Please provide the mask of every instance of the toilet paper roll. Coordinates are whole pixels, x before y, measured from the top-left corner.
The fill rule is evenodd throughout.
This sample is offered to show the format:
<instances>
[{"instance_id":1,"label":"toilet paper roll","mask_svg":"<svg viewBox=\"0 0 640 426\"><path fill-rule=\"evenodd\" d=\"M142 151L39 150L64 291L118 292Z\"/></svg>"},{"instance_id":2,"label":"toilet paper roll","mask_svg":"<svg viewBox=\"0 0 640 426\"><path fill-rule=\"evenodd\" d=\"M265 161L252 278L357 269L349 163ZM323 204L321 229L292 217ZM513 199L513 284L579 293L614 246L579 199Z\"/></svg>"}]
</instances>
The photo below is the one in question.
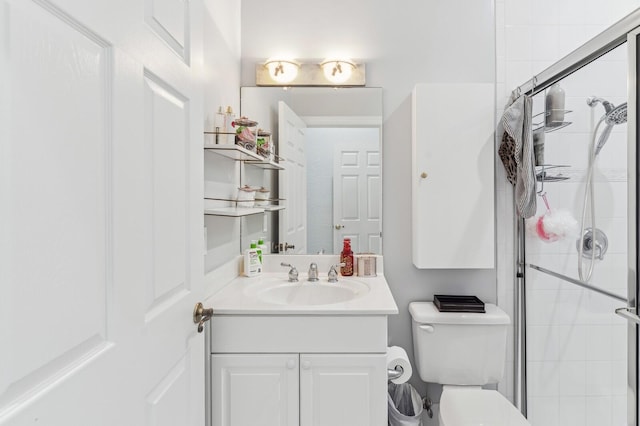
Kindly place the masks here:
<instances>
[{"instance_id":1,"label":"toilet paper roll","mask_svg":"<svg viewBox=\"0 0 640 426\"><path fill-rule=\"evenodd\" d=\"M394 370L396 366L400 366L403 370L403 372L398 378L390 380L392 383L399 384L407 382L411 378L412 374L412 368L408 356L406 352L402 347L397 346L387 347L387 368L390 370Z\"/></svg>"}]
</instances>

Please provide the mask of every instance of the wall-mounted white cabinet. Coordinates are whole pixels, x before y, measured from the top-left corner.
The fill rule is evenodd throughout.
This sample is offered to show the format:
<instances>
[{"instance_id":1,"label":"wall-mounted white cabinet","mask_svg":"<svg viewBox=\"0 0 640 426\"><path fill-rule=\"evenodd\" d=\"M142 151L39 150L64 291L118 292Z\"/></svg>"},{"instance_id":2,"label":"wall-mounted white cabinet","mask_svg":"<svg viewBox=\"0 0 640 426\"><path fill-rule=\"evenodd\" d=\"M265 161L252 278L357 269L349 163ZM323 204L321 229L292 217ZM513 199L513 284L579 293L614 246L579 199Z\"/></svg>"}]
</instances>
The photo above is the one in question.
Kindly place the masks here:
<instances>
[{"instance_id":1,"label":"wall-mounted white cabinet","mask_svg":"<svg viewBox=\"0 0 640 426\"><path fill-rule=\"evenodd\" d=\"M456 84L420 84L415 87L412 96L412 241L413 263L418 269L444 269L493 268L495 263L494 164L495 84L483 83L460 83Z\"/></svg>"}]
</instances>

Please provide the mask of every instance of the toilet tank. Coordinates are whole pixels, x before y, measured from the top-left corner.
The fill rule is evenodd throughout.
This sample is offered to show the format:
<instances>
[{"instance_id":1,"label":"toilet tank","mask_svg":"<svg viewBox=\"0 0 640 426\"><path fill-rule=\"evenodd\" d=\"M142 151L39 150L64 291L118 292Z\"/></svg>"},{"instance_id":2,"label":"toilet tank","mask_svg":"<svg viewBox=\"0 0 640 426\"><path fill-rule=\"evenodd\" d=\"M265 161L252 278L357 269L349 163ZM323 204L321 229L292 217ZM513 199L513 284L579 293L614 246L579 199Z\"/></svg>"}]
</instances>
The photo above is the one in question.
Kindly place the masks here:
<instances>
[{"instance_id":1,"label":"toilet tank","mask_svg":"<svg viewBox=\"0 0 640 426\"><path fill-rule=\"evenodd\" d=\"M412 318L412 329L414 352L414 363L421 379L426 382L456 385L482 385L499 382L503 376L506 352L507 329L510 322L508 315L498 307L492 304L485 304L486 313L462 313L440 312L432 302L411 302L409 308Z\"/></svg>"}]
</instances>

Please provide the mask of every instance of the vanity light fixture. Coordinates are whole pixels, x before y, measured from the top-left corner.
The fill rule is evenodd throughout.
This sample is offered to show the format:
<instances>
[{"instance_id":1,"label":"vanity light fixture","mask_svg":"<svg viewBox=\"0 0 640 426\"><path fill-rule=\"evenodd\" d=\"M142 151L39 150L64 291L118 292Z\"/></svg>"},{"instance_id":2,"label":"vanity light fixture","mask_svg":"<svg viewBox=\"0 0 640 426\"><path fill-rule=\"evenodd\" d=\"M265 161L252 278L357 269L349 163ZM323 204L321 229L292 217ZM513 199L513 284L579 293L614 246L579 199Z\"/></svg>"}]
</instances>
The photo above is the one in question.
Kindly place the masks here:
<instances>
[{"instance_id":1,"label":"vanity light fixture","mask_svg":"<svg viewBox=\"0 0 640 426\"><path fill-rule=\"evenodd\" d=\"M291 60L281 60L271 59L266 61L264 65L267 69L270 77L273 81L279 84L284 84L292 82L298 75L299 64Z\"/></svg>"},{"instance_id":2,"label":"vanity light fixture","mask_svg":"<svg viewBox=\"0 0 640 426\"><path fill-rule=\"evenodd\" d=\"M320 64L323 70L324 75L326 79L333 83L338 84L343 83L348 80L349 80L356 66L352 61L348 60L326 60Z\"/></svg>"},{"instance_id":3,"label":"vanity light fixture","mask_svg":"<svg viewBox=\"0 0 640 426\"><path fill-rule=\"evenodd\" d=\"M256 63L256 86L272 86L289 87L296 86L319 87L323 86L336 87L351 87L366 86L366 65L362 63L357 64L351 60L343 59L334 59L322 61L316 60L311 60L301 63L288 59L268 59L267 61Z\"/></svg>"}]
</instances>

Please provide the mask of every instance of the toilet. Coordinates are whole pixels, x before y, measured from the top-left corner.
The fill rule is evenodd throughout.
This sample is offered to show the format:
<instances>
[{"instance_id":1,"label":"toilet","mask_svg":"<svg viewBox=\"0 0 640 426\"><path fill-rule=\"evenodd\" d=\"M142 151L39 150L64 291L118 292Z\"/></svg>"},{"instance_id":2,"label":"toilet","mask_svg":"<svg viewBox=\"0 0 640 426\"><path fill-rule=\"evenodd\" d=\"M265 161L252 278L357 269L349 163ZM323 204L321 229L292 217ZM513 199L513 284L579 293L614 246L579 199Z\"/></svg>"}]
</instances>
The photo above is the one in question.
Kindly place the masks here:
<instances>
[{"instance_id":1,"label":"toilet","mask_svg":"<svg viewBox=\"0 0 640 426\"><path fill-rule=\"evenodd\" d=\"M522 414L498 391L482 389L482 385L497 383L503 376L506 351L507 328L510 323L508 315L498 307L492 304L485 304L485 313L462 313L440 312L432 302L411 302L409 308L412 318L412 333L413 337L415 365L422 381L443 384L443 390L440 401L439 418L440 426L463 426L480 425L503 426L531 426Z\"/></svg>"}]
</instances>

